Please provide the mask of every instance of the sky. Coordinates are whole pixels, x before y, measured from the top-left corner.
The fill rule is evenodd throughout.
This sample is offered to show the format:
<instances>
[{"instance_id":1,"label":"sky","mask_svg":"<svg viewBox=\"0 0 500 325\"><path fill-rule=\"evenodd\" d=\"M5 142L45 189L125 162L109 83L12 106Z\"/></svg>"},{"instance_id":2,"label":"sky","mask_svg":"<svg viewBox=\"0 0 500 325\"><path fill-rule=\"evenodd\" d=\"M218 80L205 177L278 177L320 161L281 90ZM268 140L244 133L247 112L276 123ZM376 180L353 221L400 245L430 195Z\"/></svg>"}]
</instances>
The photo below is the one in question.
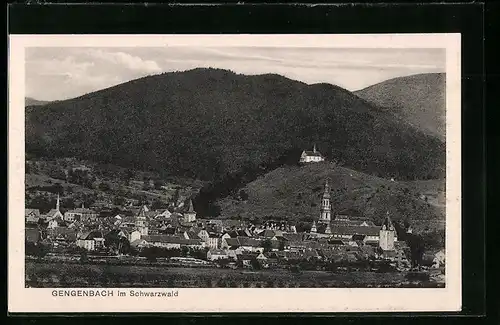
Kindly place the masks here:
<instances>
[{"instance_id":1,"label":"sky","mask_svg":"<svg viewBox=\"0 0 500 325\"><path fill-rule=\"evenodd\" d=\"M239 73L251 75L274 73L309 84L318 83L330 83L352 91L358 90L385 80L397 77L422 73L445 72L445 49L353 49L306 47L245 47L168 46L149 48L139 47L121 48L59 47L35 47L27 48L25 53L26 67L26 96L39 100L60 100L72 98L142 77L166 72L183 71L201 67L208 67L226 69Z\"/></svg>"}]
</instances>

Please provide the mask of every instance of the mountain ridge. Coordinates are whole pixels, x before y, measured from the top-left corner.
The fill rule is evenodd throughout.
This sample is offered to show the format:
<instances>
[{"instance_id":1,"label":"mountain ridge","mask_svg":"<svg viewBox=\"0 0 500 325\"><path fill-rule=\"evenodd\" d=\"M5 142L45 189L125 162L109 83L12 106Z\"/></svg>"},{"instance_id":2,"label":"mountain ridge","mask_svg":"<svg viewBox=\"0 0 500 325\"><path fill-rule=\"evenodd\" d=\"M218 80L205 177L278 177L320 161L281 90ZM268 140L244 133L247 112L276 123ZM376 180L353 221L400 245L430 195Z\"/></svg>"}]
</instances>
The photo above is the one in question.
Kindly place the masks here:
<instances>
[{"instance_id":1,"label":"mountain ridge","mask_svg":"<svg viewBox=\"0 0 500 325\"><path fill-rule=\"evenodd\" d=\"M400 119L409 123L426 134L433 136L444 142L446 129L446 118L445 114L446 104L446 73L423 73L389 79L354 92L354 94L379 108L384 109L390 112Z\"/></svg>"},{"instance_id":2,"label":"mountain ridge","mask_svg":"<svg viewBox=\"0 0 500 325\"><path fill-rule=\"evenodd\" d=\"M145 170L155 170L167 173L209 180L223 179L228 176L271 165L280 160L297 161L301 150L316 144L328 158L340 161L354 169L386 177L393 176L406 179L421 179L438 178L444 175L445 150L443 145L420 131L399 123L389 115L346 90L334 85L322 84L309 85L274 74L248 76L221 69L197 68L189 71L165 73L141 78L67 100L46 104L43 110L26 108L26 150L34 154L59 157L70 156L119 164Z\"/></svg>"}]
</instances>

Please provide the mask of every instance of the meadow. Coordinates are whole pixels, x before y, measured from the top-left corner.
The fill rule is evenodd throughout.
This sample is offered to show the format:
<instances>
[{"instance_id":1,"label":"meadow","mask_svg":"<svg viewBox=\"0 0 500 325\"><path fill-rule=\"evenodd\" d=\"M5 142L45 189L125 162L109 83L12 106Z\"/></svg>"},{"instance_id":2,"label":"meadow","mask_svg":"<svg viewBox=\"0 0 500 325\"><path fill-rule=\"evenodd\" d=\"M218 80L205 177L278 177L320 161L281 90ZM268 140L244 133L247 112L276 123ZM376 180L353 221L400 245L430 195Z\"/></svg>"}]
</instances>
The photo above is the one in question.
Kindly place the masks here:
<instances>
[{"instance_id":1,"label":"meadow","mask_svg":"<svg viewBox=\"0 0 500 325\"><path fill-rule=\"evenodd\" d=\"M341 288L348 287L352 288L381 287L438 287L439 284L431 282L408 282L405 278L405 274L400 272L383 273L367 272L334 273L323 271L305 271L298 273L293 273L287 270L269 270L251 271L216 268L195 268L152 266L90 264L50 263L43 262L26 261L26 287L136 287L201 288L223 287L228 288L281 288Z\"/></svg>"}]
</instances>

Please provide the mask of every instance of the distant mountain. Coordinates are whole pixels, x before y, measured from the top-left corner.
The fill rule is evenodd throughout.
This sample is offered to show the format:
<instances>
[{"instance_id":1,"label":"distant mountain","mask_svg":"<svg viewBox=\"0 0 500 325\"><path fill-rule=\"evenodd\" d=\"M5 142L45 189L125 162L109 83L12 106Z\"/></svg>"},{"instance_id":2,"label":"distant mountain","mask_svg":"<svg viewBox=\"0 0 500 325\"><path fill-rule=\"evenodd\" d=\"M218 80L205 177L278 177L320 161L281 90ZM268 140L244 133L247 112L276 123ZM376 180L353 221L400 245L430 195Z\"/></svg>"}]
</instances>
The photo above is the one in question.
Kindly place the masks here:
<instances>
[{"instance_id":1,"label":"distant mountain","mask_svg":"<svg viewBox=\"0 0 500 325\"><path fill-rule=\"evenodd\" d=\"M406 121L427 134L434 136L444 141L446 128L445 109L446 75L443 73L431 73L429 74L421 74L391 79L371 86L355 92L355 94L378 107L385 108L403 120Z\"/></svg>"},{"instance_id":2,"label":"distant mountain","mask_svg":"<svg viewBox=\"0 0 500 325\"><path fill-rule=\"evenodd\" d=\"M170 175L185 176L209 181L238 179L246 183L258 175L288 162L297 161L302 149L311 148L314 144L328 159L340 161L347 167L370 174L401 179L421 179L440 178L445 172L445 147L443 143L406 124L395 120L393 116L375 107L344 89L330 84L309 85L274 74L248 76L217 69L196 69L184 72L166 73L135 80L76 98L47 104L42 111L30 106L26 108L26 152L42 156L70 156L145 170L154 170Z\"/></svg>"},{"instance_id":3,"label":"distant mountain","mask_svg":"<svg viewBox=\"0 0 500 325\"><path fill-rule=\"evenodd\" d=\"M331 192L332 215L345 214L356 217L366 218L380 225L388 211L394 221L410 221L414 225L418 225L418 221L423 221L428 226L434 221L444 221L445 215L444 207L422 196L423 191L430 196L431 191L437 196L440 187L444 188L445 180L436 180L432 191L427 182L425 190L420 191L418 184L393 181L372 176L330 163L312 163L301 167L297 166L286 166L273 170L245 186L241 190L246 200L230 196L217 201L221 209L221 215L226 218L239 217L246 219L258 218L264 216L279 219L290 219L300 221L308 221L317 220L319 216L321 200L324 190L325 179L328 179Z\"/></svg>"},{"instance_id":4,"label":"distant mountain","mask_svg":"<svg viewBox=\"0 0 500 325\"><path fill-rule=\"evenodd\" d=\"M44 105L50 102L48 101L44 101L38 100L28 97L26 97L25 100L25 106L39 106Z\"/></svg>"}]
</instances>

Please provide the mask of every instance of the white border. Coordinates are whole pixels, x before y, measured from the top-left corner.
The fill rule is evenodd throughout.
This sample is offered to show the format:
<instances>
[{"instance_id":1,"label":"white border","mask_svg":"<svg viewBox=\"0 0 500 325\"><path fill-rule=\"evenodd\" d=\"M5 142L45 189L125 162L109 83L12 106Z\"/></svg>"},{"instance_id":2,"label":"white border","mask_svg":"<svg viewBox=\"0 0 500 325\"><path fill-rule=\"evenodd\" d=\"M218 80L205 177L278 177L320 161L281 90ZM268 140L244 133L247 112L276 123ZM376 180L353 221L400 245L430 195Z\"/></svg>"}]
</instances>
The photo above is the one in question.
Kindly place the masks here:
<instances>
[{"instance_id":1,"label":"white border","mask_svg":"<svg viewBox=\"0 0 500 325\"><path fill-rule=\"evenodd\" d=\"M461 309L461 103L461 68L460 34L392 34L354 35L9 35L9 42L8 190L8 312L361 312L406 312L457 311ZM175 298L148 298L116 297L99 298L79 297L52 297L50 288L24 288L24 176L25 161L24 138L24 84L25 80L24 48L29 47L133 47L190 46L257 46L363 48L446 48L446 131L447 163L446 193L446 288L436 289L380 289L376 288L360 289L327 288L321 289L229 289L187 288L179 289L179 296ZM161 291L152 289L147 291Z\"/></svg>"}]
</instances>

